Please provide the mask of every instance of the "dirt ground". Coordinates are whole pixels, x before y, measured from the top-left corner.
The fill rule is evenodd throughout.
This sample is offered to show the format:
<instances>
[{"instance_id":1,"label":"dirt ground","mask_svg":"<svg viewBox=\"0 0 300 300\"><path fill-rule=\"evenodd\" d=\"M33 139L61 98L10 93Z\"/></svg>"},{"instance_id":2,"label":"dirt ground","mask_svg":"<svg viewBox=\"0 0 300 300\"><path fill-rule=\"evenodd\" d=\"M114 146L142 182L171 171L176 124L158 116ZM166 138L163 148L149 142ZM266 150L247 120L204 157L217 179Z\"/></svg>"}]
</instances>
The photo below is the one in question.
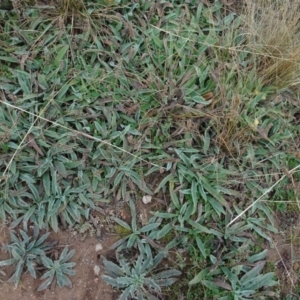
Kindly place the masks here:
<instances>
[{"instance_id":1,"label":"dirt ground","mask_svg":"<svg viewBox=\"0 0 300 300\"><path fill-rule=\"evenodd\" d=\"M69 250L75 249L75 253L69 262L76 262L76 276L70 276L73 286L71 289L66 287L62 288L56 286L37 293L38 288L42 282L41 280L32 278L28 272L23 274L20 283L16 289L13 283L7 282L14 270L11 266L0 268L0 299L27 300L117 300L119 293L101 279L104 272L100 255L104 256L109 260L115 259L115 251L109 249L120 237L115 234L110 233L113 229L115 225L111 221L110 216L117 216L130 224L131 216L129 205L124 205L116 209L115 207L107 208L100 213L93 211L91 214L95 227L101 228L101 234L94 237L86 237L77 230L73 229L62 230L57 233L51 231L47 241L55 241L59 242L55 249L59 254L65 246L69 246ZM164 205L156 199L152 199L152 202L146 205L141 201L136 201L136 210L138 221L142 226L146 225L151 215L150 211L155 211L159 207ZM9 224L0 223L0 246L10 243ZM0 249L0 261L10 259L9 254ZM97 264L100 268L100 274L95 277L94 268ZM95 246L100 243L103 247L103 250L96 252ZM40 235L45 233L41 231ZM87 231L87 235L91 232ZM41 277L40 273L37 277Z\"/></svg>"},{"instance_id":2,"label":"dirt ground","mask_svg":"<svg viewBox=\"0 0 300 300\"><path fill-rule=\"evenodd\" d=\"M294 208L283 212L276 212L276 226L279 230L279 234L272 234L272 242L268 251L267 260L267 265L268 271L274 271L278 278L280 286L281 296L292 295L300 298L300 246L300 218L298 209Z\"/></svg>"},{"instance_id":3,"label":"dirt ground","mask_svg":"<svg viewBox=\"0 0 300 300\"><path fill-rule=\"evenodd\" d=\"M75 234L69 231L61 231L58 233L51 232L48 240L58 241L58 251L62 250L67 244L70 249L75 249L76 252L70 261L76 262L75 270L77 275L70 277L73 286L71 289L66 287L60 289L57 285L51 292L51 288L41 292L36 291L42 281L31 277L29 273L24 273L17 288L11 283L6 282L11 275L13 270L11 267L1 268L0 281L0 289L1 299L26 300L103 300L116 300L119 294L115 291L100 278L104 271L101 265L100 255L106 255L108 249L116 240L116 236L103 236L103 239L99 241L96 237L92 238L88 237L82 241L82 235ZM9 233L9 229L2 224L0 234L0 244L6 244L10 242ZM9 258L9 254L0 250L0 260L4 260ZM100 272L99 276L95 276L94 269L95 264L100 266ZM102 244L103 248L100 252L96 253L95 247L98 242Z\"/></svg>"}]
</instances>

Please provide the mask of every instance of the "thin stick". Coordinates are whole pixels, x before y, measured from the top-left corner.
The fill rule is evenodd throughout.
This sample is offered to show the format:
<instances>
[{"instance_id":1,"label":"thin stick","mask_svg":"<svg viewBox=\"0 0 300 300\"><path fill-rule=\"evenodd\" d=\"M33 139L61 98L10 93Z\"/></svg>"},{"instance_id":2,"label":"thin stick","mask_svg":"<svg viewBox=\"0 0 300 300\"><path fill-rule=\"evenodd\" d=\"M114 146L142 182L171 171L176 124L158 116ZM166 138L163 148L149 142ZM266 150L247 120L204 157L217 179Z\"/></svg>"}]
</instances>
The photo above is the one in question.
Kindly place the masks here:
<instances>
[{"instance_id":1,"label":"thin stick","mask_svg":"<svg viewBox=\"0 0 300 300\"><path fill-rule=\"evenodd\" d=\"M65 129L86 137L110 146L138 159L153 166L165 169L164 167L155 164L141 158L136 155L129 152L123 149L104 140L97 137L95 137L86 133L82 132L72 129L43 117L30 112L4 101L0 100L0 102L8 106L26 113L30 115L34 116L37 118L32 124L29 129L27 133L22 140L19 146L21 146L26 139L28 135L33 127L36 121L39 119L46 121L54 125ZM18 147L13 156L9 162L2 176L6 176L5 175L9 168L12 162L16 155L17 151L21 147ZM44 112L48 105L41 111L41 115Z\"/></svg>"},{"instance_id":2,"label":"thin stick","mask_svg":"<svg viewBox=\"0 0 300 300\"><path fill-rule=\"evenodd\" d=\"M43 117L33 114L31 114L37 117L31 125L27 132L24 136L20 143L19 143L18 147L14 153L12 157L6 167L6 168L3 173L1 178L0 179L0 183L3 177L4 179L6 173L9 169L18 151L21 147L23 143L27 138L38 119ZM51 102L52 102L53 98L50 99L50 100L41 111L40 114L43 114L44 112L48 107ZM3 103L9 106L11 106L15 108L18 108L5 102L1 100L0 101ZM22 109L22 111L26 112L26 111Z\"/></svg>"},{"instance_id":3,"label":"thin stick","mask_svg":"<svg viewBox=\"0 0 300 300\"><path fill-rule=\"evenodd\" d=\"M243 215L259 201L275 187L278 183L284 179L287 175L284 175L268 189L256 200L249 206L237 216L227 225L227 227L229 226L237 220ZM300 168L300 165L296 166L296 167L289 171L289 173L293 172L297 169Z\"/></svg>"}]
</instances>

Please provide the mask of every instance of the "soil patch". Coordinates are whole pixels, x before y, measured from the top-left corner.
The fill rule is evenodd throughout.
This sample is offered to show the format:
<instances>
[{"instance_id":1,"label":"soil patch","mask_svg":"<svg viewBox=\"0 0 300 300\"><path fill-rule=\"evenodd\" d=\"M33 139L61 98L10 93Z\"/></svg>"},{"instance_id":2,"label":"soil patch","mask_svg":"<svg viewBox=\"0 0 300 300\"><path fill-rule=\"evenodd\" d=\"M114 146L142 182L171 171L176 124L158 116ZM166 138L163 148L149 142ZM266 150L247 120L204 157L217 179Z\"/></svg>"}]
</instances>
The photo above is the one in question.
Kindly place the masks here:
<instances>
[{"instance_id":1,"label":"soil patch","mask_svg":"<svg viewBox=\"0 0 300 300\"><path fill-rule=\"evenodd\" d=\"M55 286L39 293L37 290L42 281L31 277L27 272L22 275L19 285L16 288L13 283L8 283L7 280L12 275L13 267L1 268L0 281L1 299L8 299L21 300L25 299L36 300L85 300L89 299L98 300L115 300L119 294L115 291L100 278L104 271L101 264L100 255L106 255L110 246L116 241L116 236L108 235L103 236L101 240L94 238L88 237L83 240L82 235L69 231L61 231L57 233L51 232L49 240L59 241L55 251L61 252L65 246L69 246L69 249L75 249L75 254L70 261L76 262L75 270L77 275L70 277L73 287L70 289L66 287L62 288ZM2 224L0 232L0 244L5 244L10 243L9 230L6 226ZM9 258L8 254L0 250L0 260L4 260ZM96 254L95 247L100 242L104 249ZM100 266L100 273L98 277L94 273L94 265Z\"/></svg>"},{"instance_id":2,"label":"soil patch","mask_svg":"<svg viewBox=\"0 0 300 300\"><path fill-rule=\"evenodd\" d=\"M269 271L274 271L279 280L281 295L283 298L287 295L291 295L300 296L299 290L300 284L300 280L299 276L300 272L300 222L298 209L293 210L288 208L286 211L276 213L276 226L279 230L279 234L273 235L272 236L273 245L271 245L271 249L269 249L267 259Z\"/></svg>"}]
</instances>

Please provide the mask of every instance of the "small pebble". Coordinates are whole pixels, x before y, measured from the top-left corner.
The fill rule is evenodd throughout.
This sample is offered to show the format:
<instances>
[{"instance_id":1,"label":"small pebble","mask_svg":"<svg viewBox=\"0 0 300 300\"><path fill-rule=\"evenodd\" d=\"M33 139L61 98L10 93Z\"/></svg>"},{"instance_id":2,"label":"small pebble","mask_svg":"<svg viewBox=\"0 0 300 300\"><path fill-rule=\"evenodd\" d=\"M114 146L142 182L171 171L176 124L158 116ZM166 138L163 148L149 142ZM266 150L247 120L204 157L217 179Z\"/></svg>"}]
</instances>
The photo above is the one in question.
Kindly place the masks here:
<instances>
[{"instance_id":1,"label":"small pebble","mask_svg":"<svg viewBox=\"0 0 300 300\"><path fill-rule=\"evenodd\" d=\"M147 204L151 202L152 198L152 196L148 195L144 196L143 195L142 202L145 204Z\"/></svg>"},{"instance_id":2,"label":"small pebble","mask_svg":"<svg viewBox=\"0 0 300 300\"><path fill-rule=\"evenodd\" d=\"M93 269L94 271L95 276L98 276L100 272L100 267L97 265L95 265Z\"/></svg>"},{"instance_id":3,"label":"small pebble","mask_svg":"<svg viewBox=\"0 0 300 300\"><path fill-rule=\"evenodd\" d=\"M103 250L103 248L102 244L98 243L97 245L96 243L95 250L97 252L98 252L102 250Z\"/></svg>"}]
</instances>

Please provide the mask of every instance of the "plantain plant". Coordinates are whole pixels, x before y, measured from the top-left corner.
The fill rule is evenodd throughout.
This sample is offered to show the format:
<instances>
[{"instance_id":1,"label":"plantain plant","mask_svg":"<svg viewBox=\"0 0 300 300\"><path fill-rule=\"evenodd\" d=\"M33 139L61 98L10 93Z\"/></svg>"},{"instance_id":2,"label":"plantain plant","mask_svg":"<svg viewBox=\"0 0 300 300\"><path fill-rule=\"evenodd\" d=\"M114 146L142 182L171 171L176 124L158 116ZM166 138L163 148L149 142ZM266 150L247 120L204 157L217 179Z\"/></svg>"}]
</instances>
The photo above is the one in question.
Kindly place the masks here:
<instances>
[{"instance_id":1,"label":"plantain plant","mask_svg":"<svg viewBox=\"0 0 300 300\"><path fill-rule=\"evenodd\" d=\"M67 286L71 288L72 284L68 276L69 275L75 275L75 270L71 269L77 264L74 262L67 262L74 254L75 250L68 251L68 247L65 247L58 260L54 261L45 256L41 257L43 264L48 270L40 279L47 279L39 286L38 291L41 291L45 289L55 280L60 287Z\"/></svg>"},{"instance_id":2,"label":"plantain plant","mask_svg":"<svg viewBox=\"0 0 300 300\"><path fill-rule=\"evenodd\" d=\"M26 232L20 229L20 238L11 231L10 235L12 243L3 247L3 250L7 251L11 254L12 258L0 262L0 267L15 265L15 270L12 276L9 278L8 282L14 282L17 286L19 282L24 269L26 267L30 274L34 278L36 278L36 266L41 263L41 256L45 256L47 252L53 248L56 242L45 242L50 233L47 233L38 238L39 230L37 226L34 227L34 232L32 237L28 236Z\"/></svg>"},{"instance_id":3,"label":"plantain plant","mask_svg":"<svg viewBox=\"0 0 300 300\"><path fill-rule=\"evenodd\" d=\"M177 270L167 270L156 272L155 270L165 256L165 255L162 251L153 258L150 247L146 247L139 243L139 253L138 257L135 261L130 262L123 258L119 258L119 266L103 257L103 263L107 275L103 275L102 279L112 286L122 290L122 293L117 300L136 299L140 299L142 300L147 299L152 300L159 299L155 296L161 293L163 287L170 286L177 280L177 276L181 275L181 272Z\"/></svg>"},{"instance_id":4,"label":"plantain plant","mask_svg":"<svg viewBox=\"0 0 300 300\"><path fill-rule=\"evenodd\" d=\"M35 280L37 277L36 269L46 269L47 271L42 275L41 279L47 279L39 286L38 291L46 289L50 284L56 282L61 287L66 286L71 287L72 285L68 275L75 275L75 270L72 269L77 263L67 261L74 255L75 250L68 251L68 247L65 247L58 259L54 261L47 256L57 243L56 241L52 242L45 242L50 233L46 233L39 238L39 231L38 226L34 226L34 231L32 236L28 236L28 232L20 230L20 237L13 232L10 233L12 243L3 247L3 250L7 251L11 254L12 258L0 262L0 267L14 265L15 269L13 275L9 278L8 282L14 282L17 287L25 268Z\"/></svg>"},{"instance_id":5,"label":"plantain plant","mask_svg":"<svg viewBox=\"0 0 300 300\"><path fill-rule=\"evenodd\" d=\"M117 246L119 251L122 247L125 247L124 245L127 240L126 246L128 248L132 247L136 242L140 241L140 239L143 235L147 235L148 237L152 239L156 237L156 231L152 231L158 228L161 224L160 222L156 222L157 218L152 218L150 219L148 224L143 227L139 229L138 228L136 215L136 210L135 205L132 199L130 199L129 204L130 204L131 216L132 217L131 226L117 217L114 217L115 222L117 223L128 231L128 234L113 245L112 244L111 248L117 248Z\"/></svg>"}]
</instances>

